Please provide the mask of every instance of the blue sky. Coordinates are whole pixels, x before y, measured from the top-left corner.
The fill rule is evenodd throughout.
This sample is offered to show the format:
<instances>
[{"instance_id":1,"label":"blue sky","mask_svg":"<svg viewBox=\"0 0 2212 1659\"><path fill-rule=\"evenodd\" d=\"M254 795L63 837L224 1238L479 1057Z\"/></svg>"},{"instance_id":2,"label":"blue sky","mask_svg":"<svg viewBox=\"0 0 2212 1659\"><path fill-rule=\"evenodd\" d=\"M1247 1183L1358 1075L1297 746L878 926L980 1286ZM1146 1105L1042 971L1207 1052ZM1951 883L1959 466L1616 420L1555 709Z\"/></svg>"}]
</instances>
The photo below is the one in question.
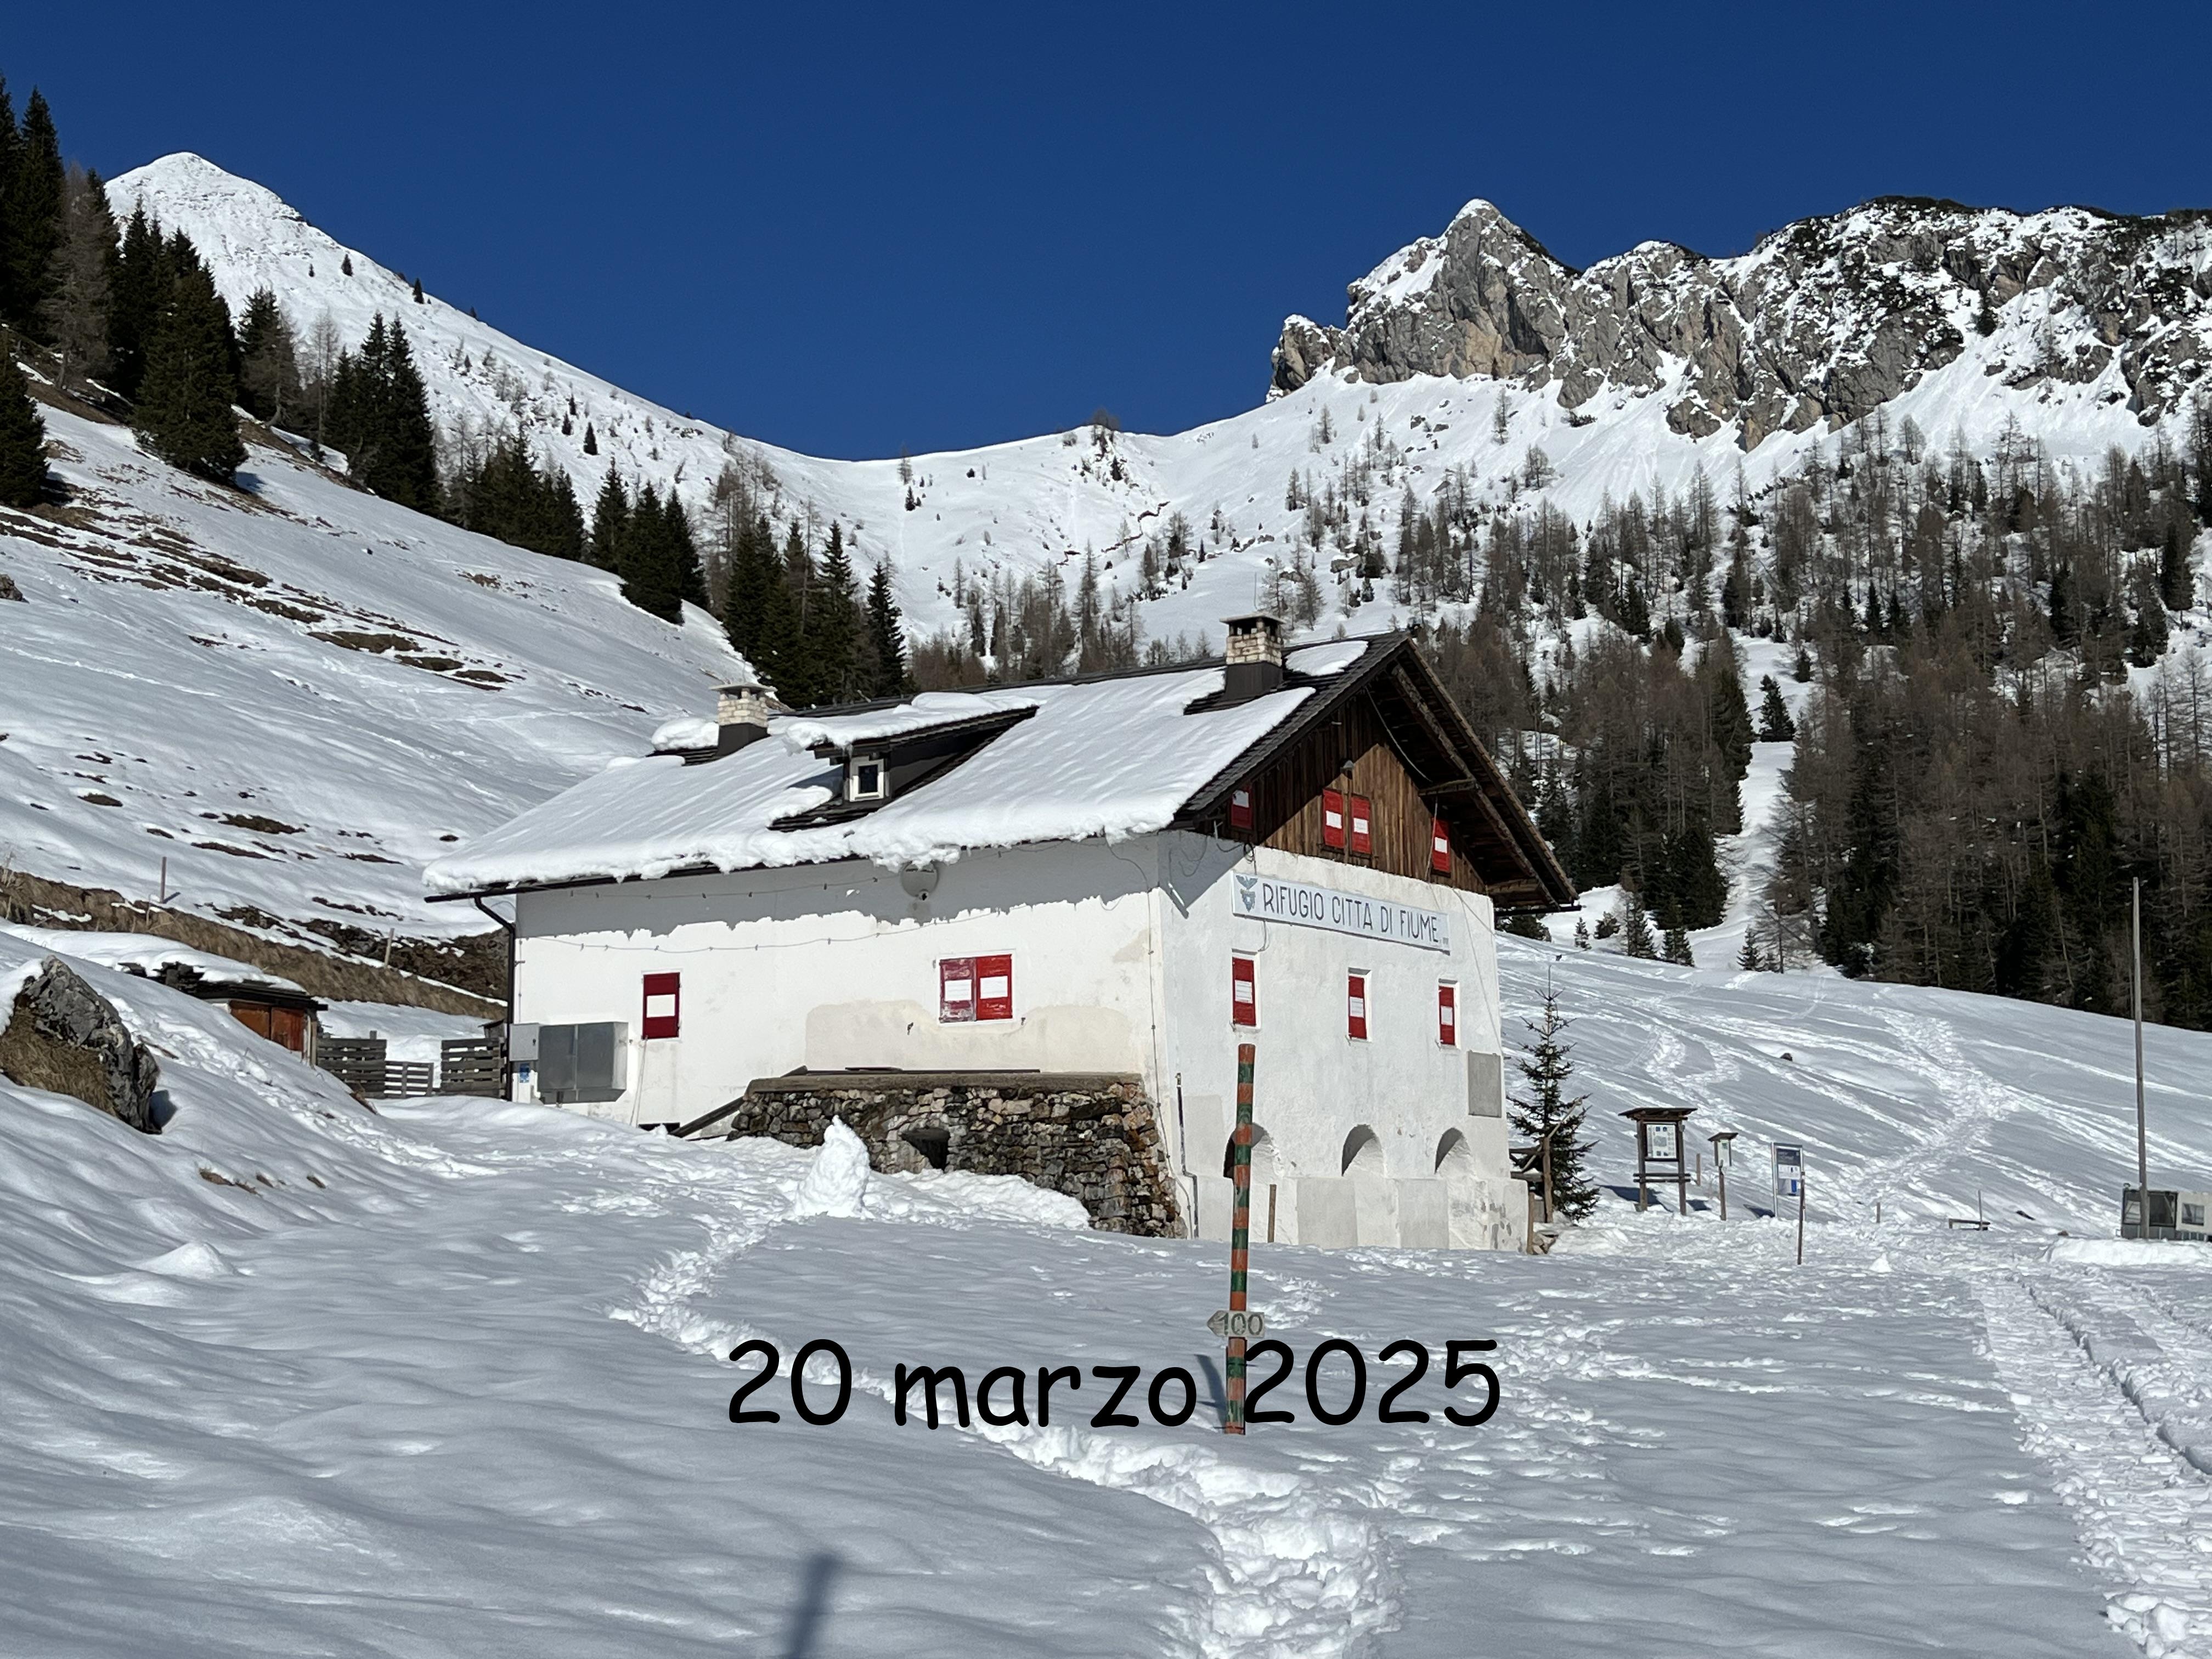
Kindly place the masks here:
<instances>
[{"instance_id":1,"label":"blue sky","mask_svg":"<svg viewBox=\"0 0 2212 1659\"><path fill-rule=\"evenodd\" d=\"M2077 200L2129 212L2212 204L2202 84L2212 23L2199 6L1781 5L1154 8L1125 5L865 9L548 4L533 7L273 8L159 6L48 7L9 17L0 62L17 99L43 85L72 155L110 174L172 149L191 149L270 186L322 227L527 341L681 410L807 452L854 457L985 442L1073 424L1103 404L1134 429L1176 430L1257 403L1284 314L1341 319L1344 284L1477 195L1489 197L1563 258L1581 265L1650 237L1735 252L1779 222L1887 192L2030 206Z\"/></svg>"}]
</instances>

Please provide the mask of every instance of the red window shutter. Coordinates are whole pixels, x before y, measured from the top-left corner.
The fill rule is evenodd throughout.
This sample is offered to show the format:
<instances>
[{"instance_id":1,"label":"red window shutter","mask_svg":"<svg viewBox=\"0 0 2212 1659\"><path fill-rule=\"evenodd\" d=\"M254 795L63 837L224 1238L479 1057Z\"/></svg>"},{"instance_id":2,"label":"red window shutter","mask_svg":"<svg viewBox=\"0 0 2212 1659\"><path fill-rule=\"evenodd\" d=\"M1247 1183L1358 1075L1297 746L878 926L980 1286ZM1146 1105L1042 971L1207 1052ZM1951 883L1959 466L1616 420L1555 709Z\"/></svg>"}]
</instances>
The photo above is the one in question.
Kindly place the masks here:
<instances>
[{"instance_id":1,"label":"red window shutter","mask_svg":"<svg viewBox=\"0 0 2212 1659\"><path fill-rule=\"evenodd\" d=\"M1243 956L1232 956L1231 1011L1233 1025L1255 1027L1257 1024L1255 963L1252 957Z\"/></svg>"},{"instance_id":2,"label":"red window shutter","mask_svg":"<svg viewBox=\"0 0 2212 1659\"><path fill-rule=\"evenodd\" d=\"M643 975L642 1036L647 1039L675 1038L680 1034L680 975L677 973L654 973Z\"/></svg>"},{"instance_id":3,"label":"red window shutter","mask_svg":"<svg viewBox=\"0 0 2212 1659\"><path fill-rule=\"evenodd\" d=\"M1347 1035L1352 1040L1365 1041L1368 1035L1367 975L1353 973L1347 975Z\"/></svg>"},{"instance_id":4,"label":"red window shutter","mask_svg":"<svg viewBox=\"0 0 2212 1659\"><path fill-rule=\"evenodd\" d=\"M975 1019L976 958L970 957L939 959L940 995L940 1023L969 1023Z\"/></svg>"},{"instance_id":5,"label":"red window shutter","mask_svg":"<svg viewBox=\"0 0 2212 1659\"><path fill-rule=\"evenodd\" d=\"M1441 1046L1456 1047L1457 1036L1455 986L1449 984L1442 984L1438 986L1437 1000L1438 1040Z\"/></svg>"},{"instance_id":6,"label":"red window shutter","mask_svg":"<svg viewBox=\"0 0 2212 1659\"><path fill-rule=\"evenodd\" d=\"M1011 1020L1013 1017L1012 954L1000 954L975 957L975 1018L979 1021Z\"/></svg>"},{"instance_id":7,"label":"red window shutter","mask_svg":"<svg viewBox=\"0 0 2212 1659\"><path fill-rule=\"evenodd\" d=\"M1253 827L1254 819L1251 793L1248 788L1239 787L1231 791L1229 811L1229 823L1232 829L1248 830Z\"/></svg>"},{"instance_id":8,"label":"red window shutter","mask_svg":"<svg viewBox=\"0 0 2212 1659\"><path fill-rule=\"evenodd\" d=\"M1371 853L1371 803L1368 798L1354 794L1348 797L1350 823L1350 850L1356 854L1367 854Z\"/></svg>"},{"instance_id":9,"label":"red window shutter","mask_svg":"<svg viewBox=\"0 0 2212 1659\"><path fill-rule=\"evenodd\" d=\"M1323 840L1325 847L1341 849L1346 846L1346 799L1342 791L1331 787L1324 789L1322 795L1323 823Z\"/></svg>"},{"instance_id":10,"label":"red window shutter","mask_svg":"<svg viewBox=\"0 0 2212 1659\"><path fill-rule=\"evenodd\" d=\"M1432 817L1431 869L1436 872L1449 874L1452 867L1451 849L1448 828L1443 819L1440 816Z\"/></svg>"}]
</instances>

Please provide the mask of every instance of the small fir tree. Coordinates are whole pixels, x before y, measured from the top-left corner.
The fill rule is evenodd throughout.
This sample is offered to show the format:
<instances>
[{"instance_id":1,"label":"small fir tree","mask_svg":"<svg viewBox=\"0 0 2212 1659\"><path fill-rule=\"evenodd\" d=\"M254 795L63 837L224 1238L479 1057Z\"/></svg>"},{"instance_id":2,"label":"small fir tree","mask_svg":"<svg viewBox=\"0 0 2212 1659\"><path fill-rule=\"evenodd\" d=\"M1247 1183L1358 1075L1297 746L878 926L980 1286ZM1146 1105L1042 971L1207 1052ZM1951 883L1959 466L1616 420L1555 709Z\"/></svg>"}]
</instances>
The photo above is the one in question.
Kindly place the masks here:
<instances>
[{"instance_id":1,"label":"small fir tree","mask_svg":"<svg viewBox=\"0 0 2212 1659\"><path fill-rule=\"evenodd\" d=\"M1540 1018L1523 1021L1534 1039L1516 1064L1528 1085L1526 1093L1512 1097L1512 1122L1516 1134L1540 1146L1549 1141L1552 1214L1574 1221L1588 1216L1595 1206L1599 1191L1589 1173L1586 1161L1595 1143L1581 1139L1588 1097L1566 1094L1573 1073L1571 1046L1564 1038L1569 1024L1559 1013L1558 992L1547 983Z\"/></svg>"},{"instance_id":2,"label":"small fir tree","mask_svg":"<svg viewBox=\"0 0 2212 1659\"><path fill-rule=\"evenodd\" d=\"M593 424L587 420L582 448L585 454L596 456L599 451Z\"/></svg>"},{"instance_id":3,"label":"small fir tree","mask_svg":"<svg viewBox=\"0 0 2212 1659\"><path fill-rule=\"evenodd\" d=\"M1591 935L1586 919L1578 916L1576 926L1574 941L1578 949L1588 951L1592 948Z\"/></svg>"},{"instance_id":4,"label":"small fir tree","mask_svg":"<svg viewBox=\"0 0 2212 1659\"><path fill-rule=\"evenodd\" d=\"M420 305L425 303L425 296L419 276L412 281L411 297L414 303Z\"/></svg>"},{"instance_id":5,"label":"small fir tree","mask_svg":"<svg viewBox=\"0 0 2212 1659\"><path fill-rule=\"evenodd\" d=\"M1737 968L1746 971L1761 971L1765 964L1757 946L1754 934L1747 926L1744 939L1736 960Z\"/></svg>"},{"instance_id":6,"label":"small fir tree","mask_svg":"<svg viewBox=\"0 0 2212 1659\"><path fill-rule=\"evenodd\" d=\"M1787 742L1795 740L1796 726L1777 681L1770 675L1761 677L1762 698L1759 717L1758 737L1761 742Z\"/></svg>"},{"instance_id":7,"label":"small fir tree","mask_svg":"<svg viewBox=\"0 0 2212 1659\"><path fill-rule=\"evenodd\" d=\"M1623 895L1620 929L1624 951L1631 957L1648 960L1655 958L1657 953L1649 916L1638 893L1632 888Z\"/></svg>"},{"instance_id":8,"label":"small fir tree","mask_svg":"<svg viewBox=\"0 0 2212 1659\"><path fill-rule=\"evenodd\" d=\"M1665 929L1662 950L1664 960L1671 963L1686 967L1694 966L1694 961L1686 930L1679 921L1674 921Z\"/></svg>"},{"instance_id":9,"label":"small fir tree","mask_svg":"<svg viewBox=\"0 0 2212 1659\"><path fill-rule=\"evenodd\" d=\"M1808 684L1813 679L1813 663L1808 651L1801 644L1795 659L1792 672L1794 679L1800 684Z\"/></svg>"},{"instance_id":10,"label":"small fir tree","mask_svg":"<svg viewBox=\"0 0 2212 1659\"><path fill-rule=\"evenodd\" d=\"M44 422L12 354L0 350L0 504L21 509L38 505L43 497L45 478Z\"/></svg>"},{"instance_id":11,"label":"small fir tree","mask_svg":"<svg viewBox=\"0 0 2212 1659\"><path fill-rule=\"evenodd\" d=\"M873 678L869 694L878 698L898 696L910 689L901 613L896 600L888 559L879 560L872 574L867 599L867 624Z\"/></svg>"}]
</instances>

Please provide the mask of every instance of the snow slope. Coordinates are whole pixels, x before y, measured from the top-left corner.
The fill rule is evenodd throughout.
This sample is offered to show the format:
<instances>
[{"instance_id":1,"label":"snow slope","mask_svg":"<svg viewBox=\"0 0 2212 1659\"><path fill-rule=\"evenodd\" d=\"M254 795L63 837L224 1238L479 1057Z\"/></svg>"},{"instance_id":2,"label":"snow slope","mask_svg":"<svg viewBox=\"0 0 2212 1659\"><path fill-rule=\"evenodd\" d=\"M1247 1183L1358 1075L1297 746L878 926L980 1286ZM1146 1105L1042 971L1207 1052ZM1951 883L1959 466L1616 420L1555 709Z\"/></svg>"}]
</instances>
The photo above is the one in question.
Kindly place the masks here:
<instances>
[{"instance_id":1,"label":"snow slope","mask_svg":"<svg viewBox=\"0 0 2212 1659\"><path fill-rule=\"evenodd\" d=\"M235 492L198 483L150 459L127 430L47 409L52 467L70 492L69 506L33 515L0 509L0 567L25 599L0 609L0 865L150 901L165 878L173 903L316 944L299 926L313 919L423 938L484 931L472 909L425 905L419 872L433 857L624 755L642 752L654 727L672 714L710 710L714 685L744 672L718 625L696 611L679 629L623 603L613 576L460 531L347 488L287 453L257 444Z\"/></svg>"},{"instance_id":2,"label":"snow slope","mask_svg":"<svg viewBox=\"0 0 2212 1659\"><path fill-rule=\"evenodd\" d=\"M1358 1344L1494 1337L1503 1403L1480 1428L1449 1425L1436 1370L1406 1396L1431 1422L1380 1425L1373 1408L1340 1429L1317 1424L1296 1379L1273 1397L1299 1419L1225 1441L1205 1405L1184 1427L1091 1428L1095 1377L1043 1427L898 1426L884 1399L896 1364L1184 1365L1211 1395L1224 1266L1218 1247L1070 1231L1062 1205L1009 1181L874 1176L769 1144L683 1145L549 1110L473 1102L387 1103L380 1116L224 1016L155 984L87 969L161 1050L176 1114L162 1137L141 1137L70 1102L0 1084L0 1611L15 1650L58 1656L167 1654L838 1655L1575 1656L1626 1641L1649 1655L2212 1654L2212 1600L2201 1540L2212 1488L2188 1452L2212 1374L2212 1308L2203 1270L2045 1261L2053 1224L2102 1226L2127 1133L2124 1025L2019 1005L1807 979L1692 972L1506 943L1508 1006L1530 1011L1547 966L1563 987L1608 1178L1627 1176L1614 1109L1664 1096L1746 1131L1731 1222L1608 1207L1552 1258L1256 1248L1254 1302L1303 1358L1326 1335ZM789 1355L817 1335L850 1350L856 1395L835 1426L799 1423L781 1382L755 1396L781 1423L730 1424L733 1346L761 1336ZM2157 1167L2203 1169L2212 1132L2175 1109L2212 1071L2212 1037L2153 1033ZM1805 1267L1790 1266L1791 1229L1747 1216L1765 1134L1802 1139L1814 1182ZM1979 1185L1996 1223L1987 1236L1940 1227ZM30 972L36 953L0 937L0 982ZM1261 1055L1259 1098L1287 1088Z\"/></svg>"},{"instance_id":3,"label":"snow slope","mask_svg":"<svg viewBox=\"0 0 2212 1659\"><path fill-rule=\"evenodd\" d=\"M379 310L407 328L438 420L447 431L511 429L573 476L580 499L592 500L610 466L702 502L726 463L767 477L766 497L779 523L807 511L842 522L860 560L891 559L909 623L930 632L957 619L950 591L956 566L969 578L1070 566L1094 549L1115 592L1139 594L1140 542L1181 511L1213 556L1142 608L1151 635L1202 637L1264 596L1304 518L1285 499L1294 471L1324 486L1364 458L1370 468L1357 505L1390 548L1404 490L1425 506L1455 471L1465 473L1478 500L1508 501L1531 447L1541 447L1559 472L1548 499L1577 520L1632 492L1682 491L1700 469L1724 491L1739 465L1754 491L1832 436L1820 428L1771 435L1745 454L1734 422L1698 438L1673 429L1668 416L1690 369L1686 358L1662 357L1645 384L1606 383L1576 410L1507 379L1424 375L1371 386L1334 370L1241 414L1176 434L1094 434L1087 428L913 459L913 509L897 460L821 460L740 437L618 389L428 295L418 307L402 277L309 224L268 190L181 153L121 175L109 187L118 214L139 205L193 238L235 313L256 288L269 285L303 334L327 314L348 344L357 344ZM2054 317L2047 294L2032 289L2006 302L1989 337L1965 327L1960 355L1884 405L1893 428L1909 416L1937 444L1958 436L1986 454L2010 418L2061 462L2094 463L2113 444L2131 453L2177 429L2186 411L2177 402L2154 428L2137 424L2116 356L2094 377L2012 384L2048 356ZM1376 632L1398 619L1389 602L1346 609L1348 591L1324 581L1329 608L1319 631ZM1371 306L1419 301L1400 276L1412 248L1394 254L1353 290ZM1779 232L1744 267L1771 265L1787 237ZM2092 325L2070 313L2055 318L2067 343ZM582 452L588 423L600 453Z\"/></svg>"}]
</instances>

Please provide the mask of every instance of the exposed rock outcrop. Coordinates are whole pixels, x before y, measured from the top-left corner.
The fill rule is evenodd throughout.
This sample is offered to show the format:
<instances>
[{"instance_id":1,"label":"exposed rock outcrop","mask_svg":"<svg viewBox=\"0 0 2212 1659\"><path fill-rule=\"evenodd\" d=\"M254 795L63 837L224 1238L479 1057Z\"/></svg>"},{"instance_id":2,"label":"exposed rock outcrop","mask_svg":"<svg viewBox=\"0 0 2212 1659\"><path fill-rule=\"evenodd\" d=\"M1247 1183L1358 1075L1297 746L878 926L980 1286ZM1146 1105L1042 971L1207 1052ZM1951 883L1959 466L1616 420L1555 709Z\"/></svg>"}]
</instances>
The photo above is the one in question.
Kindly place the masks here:
<instances>
[{"instance_id":1,"label":"exposed rock outcrop","mask_svg":"<svg viewBox=\"0 0 2212 1659\"><path fill-rule=\"evenodd\" d=\"M1576 410L1600 396L1664 396L1670 428L1698 437L1733 424L1745 449L1778 431L1854 422L1961 355L1969 329L1993 326L2001 307L2009 326L2033 326L2036 349L2006 383L2092 382L2118 361L2121 397L2147 425L2197 384L2212 349L2212 228L2195 211L2134 219L2073 207L2027 215L1919 199L1881 198L1841 215L1800 221L1769 235L1741 258L1711 259L1672 244L1650 242L1579 272L1562 264L1486 201L1469 203L1441 235L1411 244L1352 286L1343 328L1289 318L1273 356L1272 393L1280 395L1328 371L1385 384L1417 375L1493 376L1555 391L1560 405Z\"/></svg>"},{"instance_id":2,"label":"exposed rock outcrop","mask_svg":"<svg viewBox=\"0 0 2212 1659\"><path fill-rule=\"evenodd\" d=\"M0 1037L0 1075L21 1086L71 1096L147 1133L158 1133L153 1100L159 1084L159 1065L146 1047L131 1036L114 1006L73 969L51 957L17 995Z\"/></svg>"}]
</instances>

